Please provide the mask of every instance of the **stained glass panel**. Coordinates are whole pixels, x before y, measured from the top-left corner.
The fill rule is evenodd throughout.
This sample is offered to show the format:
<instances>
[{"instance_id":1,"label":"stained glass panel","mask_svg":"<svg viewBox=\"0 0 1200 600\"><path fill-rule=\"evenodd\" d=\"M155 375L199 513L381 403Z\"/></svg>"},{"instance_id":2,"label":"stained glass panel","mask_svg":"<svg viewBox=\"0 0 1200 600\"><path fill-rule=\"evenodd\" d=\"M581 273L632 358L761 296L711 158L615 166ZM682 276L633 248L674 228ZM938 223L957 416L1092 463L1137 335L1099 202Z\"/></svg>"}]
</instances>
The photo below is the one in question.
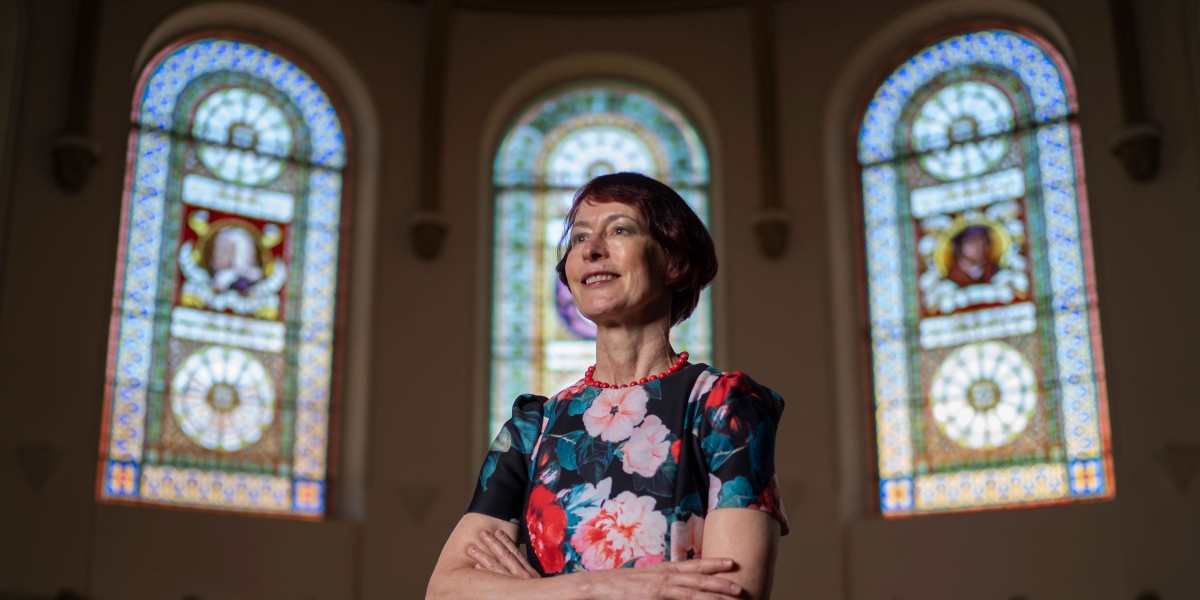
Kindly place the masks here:
<instances>
[{"instance_id":1,"label":"stained glass panel","mask_svg":"<svg viewBox=\"0 0 1200 600\"><path fill-rule=\"evenodd\" d=\"M1062 57L1044 40L1014 30L986 29L949 37L920 50L895 69L877 90L864 115L858 145L861 181L880 506L885 516L1046 504L1112 497L1114 490L1098 318L1073 84Z\"/></svg>"},{"instance_id":2,"label":"stained glass panel","mask_svg":"<svg viewBox=\"0 0 1200 600\"><path fill-rule=\"evenodd\" d=\"M575 382L594 361L595 326L576 310L569 292L556 278L557 245L575 190L597 175L625 171L641 172L673 187L707 224L709 169L706 149L688 118L666 98L644 87L619 82L595 81L560 88L530 103L509 127L495 158L492 174L495 192L490 434L494 434L510 415L512 402L521 393L553 394ZM678 350L688 350L694 362L711 360L711 297L706 289L690 319L672 329L672 342Z\"/></svg>"},{"instance_id":3,"label":"stained glass panel","mask_svg":"<svg viewBox=\"0 0 1200 600\"><path fill-rule=\"evenodd\" d=\"M146 68L135 99L111 330L98 494L101 500L320 518L325 512L334 375L335 322L341 242L342 180L347 155L341 121L328 95L305 70L281 54L248 40L196 36L168 47Z\"/></svg>"}]
</instances>

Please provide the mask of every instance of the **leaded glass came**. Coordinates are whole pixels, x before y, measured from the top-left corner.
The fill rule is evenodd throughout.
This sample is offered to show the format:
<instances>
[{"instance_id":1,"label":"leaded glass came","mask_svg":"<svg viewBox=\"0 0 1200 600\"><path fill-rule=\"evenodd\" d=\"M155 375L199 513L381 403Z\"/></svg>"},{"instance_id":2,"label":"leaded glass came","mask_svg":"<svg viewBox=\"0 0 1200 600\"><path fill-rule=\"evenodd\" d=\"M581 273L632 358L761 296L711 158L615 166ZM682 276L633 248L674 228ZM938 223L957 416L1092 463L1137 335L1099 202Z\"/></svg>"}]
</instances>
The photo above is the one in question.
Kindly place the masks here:
<instances>
[{"instance_id":1,"label":"leaded glass came","mask_svg":"<svg viewBox=\"0 0 1200 600\"><path fill-rule=\"evenodd\" d=\"M880 505L885 516L1042 504L1112 497L1114 490L1098 318L1073 84L1062 57L1046 42L1027 33L991 28L948 37L922 49L897 67L877 90L864 115L858 141Z\"/></svg>"},{"instance_id":2,"label":"leaded glass came","mask_svg":"<svg viewBox=\"0 0 1200 600\"><path fill-rule=\"evenodd\" d=\"M99 491L102 500L320 518L325 512L331 414L337 384L334 369L336 307L346 151L342 122L328 95L305 70L280 53L242 38L200 36L178 42L161 52L145 69L133 107L133 125L112 316Z\"/></svg>"},{"instance_id":3,"label":"leaded glass came","mask_svg":"<svg viewBox=\"0 0 1200 600\"><path fill-rule=\"evenodd\" d=\"M708 223L709 169L706 149L690 120L674 104L650 89L621 82L597 81L563 87L531 102L512 123L501 143L493 164L494 204L491 391L489 431L493 435L510 415L513 400L522 393L552 394L577 381L594 361L595 326L576 310L569 291L559 280L554 270L563 221L576 190L597 175L626 171L640 172L675 188L704 221ZM711 321L710 294L706 289L691 317L671 331L675 349L689 351L693 362L711 362Z\"/></svg>"}]
</instances>

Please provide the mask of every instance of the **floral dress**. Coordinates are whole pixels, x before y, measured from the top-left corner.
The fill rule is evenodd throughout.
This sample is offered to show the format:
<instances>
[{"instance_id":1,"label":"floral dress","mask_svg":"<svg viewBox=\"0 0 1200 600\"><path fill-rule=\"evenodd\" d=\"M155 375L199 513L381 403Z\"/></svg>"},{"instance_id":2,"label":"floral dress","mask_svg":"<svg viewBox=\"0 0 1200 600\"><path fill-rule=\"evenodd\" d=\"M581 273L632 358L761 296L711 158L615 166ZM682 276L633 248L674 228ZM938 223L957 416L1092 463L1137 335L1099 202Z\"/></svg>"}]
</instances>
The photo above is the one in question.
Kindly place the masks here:
<instances>
[{"instance_id":1,"label":"floral dress","mask_svg":"<svg viewBox=\"0 0 1200 600\"><path fill-rule=\"evenodd\" d=\"M706 514L713 509L729 507L754 508L771 514L788 532L774 467L774 440L784 401L774 392L739 372L721 372L700 363L643 385L619 389L585 386L582 381L548 399L524 394L514 402L513 413L489 449L468 511L518 523L531 564L544 575L655 564L665 560L678 561L700 556Z\"/></svg>"}]
</instances>

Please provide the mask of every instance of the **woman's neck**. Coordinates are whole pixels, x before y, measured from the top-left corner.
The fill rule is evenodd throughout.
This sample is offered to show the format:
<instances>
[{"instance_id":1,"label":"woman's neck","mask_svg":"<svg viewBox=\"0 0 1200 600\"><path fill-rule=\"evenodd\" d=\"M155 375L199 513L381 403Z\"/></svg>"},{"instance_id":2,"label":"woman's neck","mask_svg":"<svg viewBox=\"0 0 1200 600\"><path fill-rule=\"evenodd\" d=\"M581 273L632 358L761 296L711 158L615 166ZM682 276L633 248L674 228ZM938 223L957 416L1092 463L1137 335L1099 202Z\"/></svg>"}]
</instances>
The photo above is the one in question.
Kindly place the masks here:
<instances>
[{"instance_id":1,"label":"woman's neck","mask_svg":"<svg viewBox=\"0 0 1200 600\"><path fill-rule=\"evenodd\" d=\"M634 381L665 371L673 364L676 356L669 339L670 324L665 321L634 328L618 328L602 327L598 328L596 342L596 368L593 376L595 380L618 384Z\"/></svg>"}]
</instances>

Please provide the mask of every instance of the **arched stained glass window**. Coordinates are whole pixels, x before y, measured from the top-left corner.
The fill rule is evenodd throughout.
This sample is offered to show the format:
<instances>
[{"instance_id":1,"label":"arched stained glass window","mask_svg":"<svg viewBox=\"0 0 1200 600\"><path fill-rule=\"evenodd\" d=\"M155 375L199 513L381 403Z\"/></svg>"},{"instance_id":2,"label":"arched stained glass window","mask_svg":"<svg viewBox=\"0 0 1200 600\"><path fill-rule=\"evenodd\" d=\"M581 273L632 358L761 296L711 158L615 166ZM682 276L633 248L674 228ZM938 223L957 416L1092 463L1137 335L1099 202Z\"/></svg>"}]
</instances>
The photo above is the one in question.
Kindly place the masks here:
<instances>
[{"instance_id":1,"label":"arched stained glass window","mask_svg":"<svg viewBox=\"0 0 1200 600\"><path fill-rule=\"evenodd\" d=\"M199 36L180 41L160 52L145 69L135 95L111 326L98 495L102 501L142 503L317 518L324 515L333 401L337 387L335 327L342 245L343 179L347 160L344 125L331 99L309 72L279 52L242 38Z\"/></svg>"},{"instance_id":2,"label":"arched stained glass window","mask_svg":"<svg viewBox=\"0 0 1200 600\"><path fill-rule=\"evenodd\" d=\"M554 270L563 222L576 190L596 175L632 170L659 179L677 191L707 224L708 220L709 166L705 146L688 118L671 101L644 87L609 81L595 81L559 88L527 105L508 129L495 157L493 179L495 192L490 433L494 434L511 414L511 402L522 393L552 394L576 382L594 361L595 325L580 315ZM672 342L678 350L688 350L694 362L711 360L710 294L705 290L692 317L672 330Z\"/></svg>"},{"instance_id":3,"label":"arched stained glass window","mask_svg":"<svg viewBox=\"0 0 1200 600\"><path fill-rule=\"evenodd\" d=\"M922 49L897 67L878 88L863 117L857 148L860 167L880 502L885 516L1055 503L1111 497L1114 492L1101 347L1074 85L1064 60L1046 41L1027 33L988 28L949 37Z\"/></svg>"}]
</instances>

